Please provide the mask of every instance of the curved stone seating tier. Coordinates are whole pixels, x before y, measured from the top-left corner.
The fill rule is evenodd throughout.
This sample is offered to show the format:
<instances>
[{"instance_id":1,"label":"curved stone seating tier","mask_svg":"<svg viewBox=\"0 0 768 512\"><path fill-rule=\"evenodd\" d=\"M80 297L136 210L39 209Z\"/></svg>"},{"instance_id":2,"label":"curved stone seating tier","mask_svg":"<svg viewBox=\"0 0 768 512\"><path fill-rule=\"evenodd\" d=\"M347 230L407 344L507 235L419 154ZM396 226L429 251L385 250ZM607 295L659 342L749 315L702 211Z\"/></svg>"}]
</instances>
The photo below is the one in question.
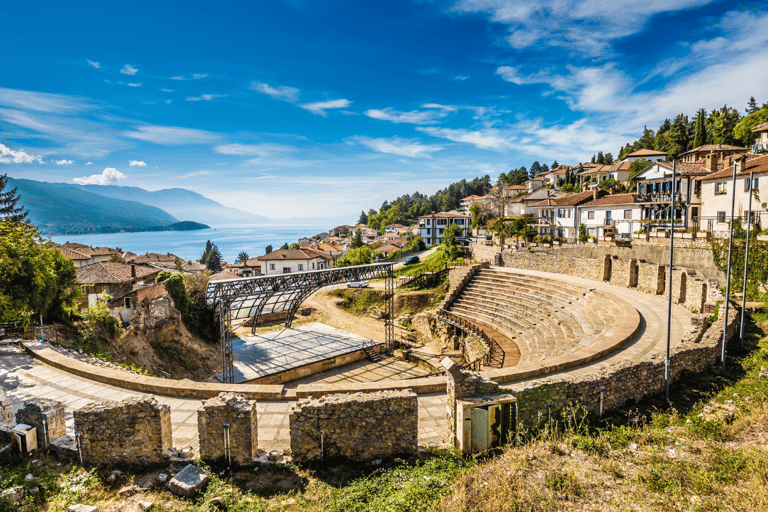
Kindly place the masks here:
<instances>
[{"instance_id":1,"label":"curved stone seating tier","mask_svg":"<svg viewBox=\"0 0 768 512\"><path fill-rule=\"evenodd\" d=\"M553 371L572 365L594 360L620 348L632 339L641 326L639 314L629 303L609 293L561 282L555 279L518 274L507 270L483 269L475 274L449 308L451 312L475 323L501 333L516 343L521 356L516 369L525 374L527 370L538 370L551 367Z\"/></svg>"}]
</instances>

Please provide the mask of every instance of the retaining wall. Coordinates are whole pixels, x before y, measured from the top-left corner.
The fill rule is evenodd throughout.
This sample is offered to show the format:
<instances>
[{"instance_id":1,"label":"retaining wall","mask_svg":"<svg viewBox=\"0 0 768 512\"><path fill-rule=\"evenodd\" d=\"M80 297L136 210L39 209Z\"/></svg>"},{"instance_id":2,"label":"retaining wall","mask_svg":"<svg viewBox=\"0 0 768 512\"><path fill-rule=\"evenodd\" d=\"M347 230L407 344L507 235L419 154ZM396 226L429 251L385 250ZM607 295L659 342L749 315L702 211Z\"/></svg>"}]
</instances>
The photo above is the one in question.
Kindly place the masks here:
<instances>
[{"instance_id":1,"label":"retaining wall","mask_svg":"<svg viewBox=\"0 0 768 512\"><path fill-rule=\"evenodd\" d=\"M75 431L79 441L83 462L94 464L159 464L163 462L163 455L171 448L172 438L170 406L158 404L154 397L132 397L119 402L108 401L89 404L74 412Z\"/></svg>"},{"instance_id":2,"label":"retaining wall","mask_svg":"<svg viewBox=\"0 0 768 512\"><path fill-rule=\"evenodd\" d=\"M13 423L13 406L11 397L7 396L5 389L0 388L0 425L5 425Z\"/></svg>"},{"instance_id":3,"label":"retaining wall","mask_svg":"<svg viewBox=\"0 0 768 512\"><path fill-rule=\"evenodd\" d=\"M373 393L363 393L328 395L317 399L312 398L299 400L292 408L289 416L291 453L294 460L303 461L330 459L339 457L359 461L365 461L402 455L416 454L418 435L418 407L417 396L409 389L398 391L384 391Z\"/></svg>"},{"instance_id":4,"label":"retaining wall","mask_svg":"<svg viewBox=\"0 0 768 512\"><path fill-rule=\"evenodd\" d=\"M231 460L241 463L253 462L257 449L257 416L255 402L249 401L242 395L231 393L222 393L217 397L206 400L198 411L198 430L200 458L204 460L213 460L226 457L224 446L225 434L224 424L228 425L229 453Z\"/></svg>"}]
</instances>

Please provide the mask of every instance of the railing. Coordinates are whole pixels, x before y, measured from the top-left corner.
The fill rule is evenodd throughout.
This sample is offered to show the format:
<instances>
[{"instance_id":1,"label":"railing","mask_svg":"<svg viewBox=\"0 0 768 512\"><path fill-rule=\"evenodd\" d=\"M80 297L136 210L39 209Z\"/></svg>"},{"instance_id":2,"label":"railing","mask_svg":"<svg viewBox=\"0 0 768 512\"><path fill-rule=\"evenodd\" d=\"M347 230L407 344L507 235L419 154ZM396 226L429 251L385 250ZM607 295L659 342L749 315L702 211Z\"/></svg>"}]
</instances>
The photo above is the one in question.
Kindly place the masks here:
<instances>
[{"instance_id":1,"label":"railing","mask_svg":"<svg viewBox=\"0 0 768 512\"><path fill-rule=\"evenodd\" d=\"M437 317L441 320L460 329L480 342L485 349L485 354L475 360L467 363L466 367L476 366L478 370L481 365L503 367L504 356L504 352L495 340L487 334L484 330L473 323L448 311L441 309L437 309Z\"/></svg>"},{"instance_id":2,"label":"railing","mask_svg":"<svg viewBox=\"0 0 768 512\"><path fill-rule=\"evenodd\" d=\"M654 192L652 193L641 194L636 197L636 202L640 203L653 202L659 202L668 203L672 202L672 194L668 193L660 192L661 193ZM675 194L675 202L678 202L682 200L682 196L679 192Z\"/></svg>"}]
</instances>

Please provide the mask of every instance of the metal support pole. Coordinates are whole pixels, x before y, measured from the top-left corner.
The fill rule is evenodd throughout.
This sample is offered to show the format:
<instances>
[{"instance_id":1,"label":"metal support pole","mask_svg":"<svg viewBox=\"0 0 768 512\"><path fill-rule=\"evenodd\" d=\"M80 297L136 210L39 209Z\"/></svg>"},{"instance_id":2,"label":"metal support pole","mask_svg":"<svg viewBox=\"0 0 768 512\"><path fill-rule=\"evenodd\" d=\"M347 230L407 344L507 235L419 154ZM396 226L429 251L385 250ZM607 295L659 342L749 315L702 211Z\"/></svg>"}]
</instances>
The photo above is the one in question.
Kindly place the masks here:
<instances>
[{"instance_id":1,"label":"metal support pole","mask_svg":"<svg viewBox=\"0 0 768 512\"><path fill-rule=\"evenodd\" d=\"M671 212L672 218L670 226L670 245L669 268L668 284L667 288L668 296L667 328L666 351L664 376L665 386L665 399L669 401L670 362L671 332L672 287L673 275L674 249L674 226L675 204L676 172L676 160L673 160L672 177L672 195Z\"/></svg>"},{"instance_id":2,"label":"metal support pole","mask_svg":"<svg viewBox=\"0 0 768 512\"><path fill-rule=\"evenodd\" d=\"M730 292L731 270L731 259L733 243L733 231L735 204L736 176L736 162L733 166L732 183L732 201L730 222L729 245L727 268L727 276L724 318L724 325L721 352L721 368L724 372L726 363L726 345L728 328L728 319Z\"/></svg>"},{"instance_id":3,"label":"metal support pole","mask_svg":"<svg viewBox=\"0 0 768 512\"><path fill-rule=\"evenodd\" d=\"M227 459L228 463L231 464L231 456L230 433L230 425L226 423L222 425L223 431L224 454Z\"/></svg>"},{"instance_id":4,"label":"metal support pole","mask_svg":"<svg viewBox=\"0 0 768 512\"><path fill-rule=\"evenodd\" d=\"M600 394L599 413L602 418L603 413L604 397L604 393L607 389L604 387L600 387L599 390Z\"/></svg>"},{"instance_id":5,"label":"metal support pole","mask_svg":"<svg viewBox=\"0 0 768 512\"><path fill-rule=\"evenodd\" d=\"M753 192L753 172L750 172L749 181L749 194L748 209L747 234L745 246L745 254L743 280L742 293L742 304L740 318L740 344L743 348L744 334L744 319L745 315L746 293L747 274L748 266L748 261L752 215L751 208Z\"/></svg>"}]
</instances>

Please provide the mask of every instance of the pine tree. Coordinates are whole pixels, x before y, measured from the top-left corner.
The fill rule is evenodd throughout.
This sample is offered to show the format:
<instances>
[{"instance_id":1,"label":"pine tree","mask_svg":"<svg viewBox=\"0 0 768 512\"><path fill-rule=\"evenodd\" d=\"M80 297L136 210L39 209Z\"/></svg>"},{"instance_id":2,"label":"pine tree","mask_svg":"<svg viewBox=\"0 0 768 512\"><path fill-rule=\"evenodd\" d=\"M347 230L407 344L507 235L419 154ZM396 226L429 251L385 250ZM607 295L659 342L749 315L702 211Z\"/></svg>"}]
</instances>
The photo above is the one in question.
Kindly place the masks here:
<instances>
[{"instance_id":1,"label":"pine tree","mask_svg":"<svg viewBox=\"0 0 768 512\"><path fill-rule=\"evenodd\" d=\"M550 168L552 169L556 169L560 165L556 159L551 165Z\"/></svg>"},{"instance_id":2,"label":"pine tree","mask_svg":"<svg viewBox=\"0 0 768 512\"><path fill-rule=\"evenodd\" d=\"M280 248L280 250L287 250L289 249L289 245L286 241Z\"/></svg>"},{"instance_id":3,"label":"pine tree","mask_svg":"<svg viewBox=\"0 0 768 512\"><path fill-rule=\"evenodd\" d=\"M28 214L23 207L17 207L17 204L20 198L16 193L17 189L15 188L9 191L4 191L8 179L6 174L0 177L0 221L9 222L22 222L26 220Z\"/></svg>"},{"instance_id":4,"label":"pine tree","mask_svg":"<svg viewBox=\"0 0 768 512\"><path fill-rule=\"evenodd\" d=\"M368 219L368 217L364 211L361 211L361 214L358 221L358 224L362 224L367 225Z\"/></svg>"},{"instance_id":5,"label":"pine tree","mask_svg":"<svg viewBox=\"0 0 768 512\"><path fill-rule=\"evenodd\" d=\"M706 112L705 109L700 109L697 114L693 147L697 148L704 145L707 140L707 133L705 120L706 116Z\"/></svg>"},{"instance_id":6,"label":"pine tree","mask_svg":"<svg viewBox=\"0 0 768 512\"><path fill-rule=\"evenodd\" d=\"M200 260L201 264L207 264L207 261L211 250L213 246L209 239L206 243L206 246L203 254L202 255Z\"/></svg>"},{"instance_id":7,"label":"pine tree","mask_svg":"<svg viewBox=\"0 0 768 512\"><path fill-rule=\"evenodd\" d=\"M207 269L214 272L218 272L222 271L222 266L221 262L222 258L221 254L218 248L215 244L212 244L205 263Z\"/></svg>"},{"instance_id":8,"label":"pine tree","mask_svg":"<svg viewBox=\"0 0 768 512\"><path fill-rule=\"evenodd\" d=\"M603 165L601 164L605 164L605 160L604 155L602 151L599 151L597 155L596 162L597 163Z\"/></svg>"},{"instance_id":9,"label":"pine tree","mask_svg":"<svg viewBox=\"0 0 768 512\"><path fill-rule=\"evenodd\" d=\"M248 253L242 250L239 254L235 263L241 263L246 261L250 259Z\"/></svg>"},{"instance_id":10,"label":"pine tree","mask_svg":"<svg viewBox=\"0 0 768 512\"><path fill-rule=\"evenodd\" d=\"M608 152L610 153L606 153L604 157L605 163L605 164L609 165L614 163L614 158L612 154L613 153Z\"/></svg>"},{"instance_id":11,"label":"pine tree","mask_svg":"<svg viewBox=\"0 0 768 512\"><path fill-rule=\"evenodd\" d=\"M533 177L537 175L541 170L541 166L539 162L535 161L531 166L529 173L529 175Z\"/></svg>"},{"instance_id":12,"label":"pine tree","mask_svg":"<svg viewBox=\"0 0 768 512\"><path fill-rule=\"evenodd\" d=\"M267 245L265 249L265 254L268 254L272 252L273 251L273 247L270 243L270 245Z\"/></svg>"},{"instance_id":13,"label":"pine tree","mask_svg":"<svg viewBox=\"0 0 768 512\"><path fill-rule=\"evenodd\" d=\"M352 250L363 246L364 244L362 240L361 230L357 230L355 233L351 246Z\"/></svg>"},{"instance_id":14,"label":"pine tree","mask_svg":"<svg viewBox=\"0 0 768 512\"><path fill-rule=\"evenodd\" d=\"M596 162L596 156L593 154L591 161L592 164L595 164Z\"/></svg>"},{"instance_id":15,"label":"pine tree","mask_svg":"<svg viewBox=\"0 0 768 512\"><path fill-rule=\"evenodd\" d=\"M755 99L754 96L751 96L747 106L745 110L747 114L749 114L753 113L759 109L759 108Z\"/></svg>"}]
</instances>

